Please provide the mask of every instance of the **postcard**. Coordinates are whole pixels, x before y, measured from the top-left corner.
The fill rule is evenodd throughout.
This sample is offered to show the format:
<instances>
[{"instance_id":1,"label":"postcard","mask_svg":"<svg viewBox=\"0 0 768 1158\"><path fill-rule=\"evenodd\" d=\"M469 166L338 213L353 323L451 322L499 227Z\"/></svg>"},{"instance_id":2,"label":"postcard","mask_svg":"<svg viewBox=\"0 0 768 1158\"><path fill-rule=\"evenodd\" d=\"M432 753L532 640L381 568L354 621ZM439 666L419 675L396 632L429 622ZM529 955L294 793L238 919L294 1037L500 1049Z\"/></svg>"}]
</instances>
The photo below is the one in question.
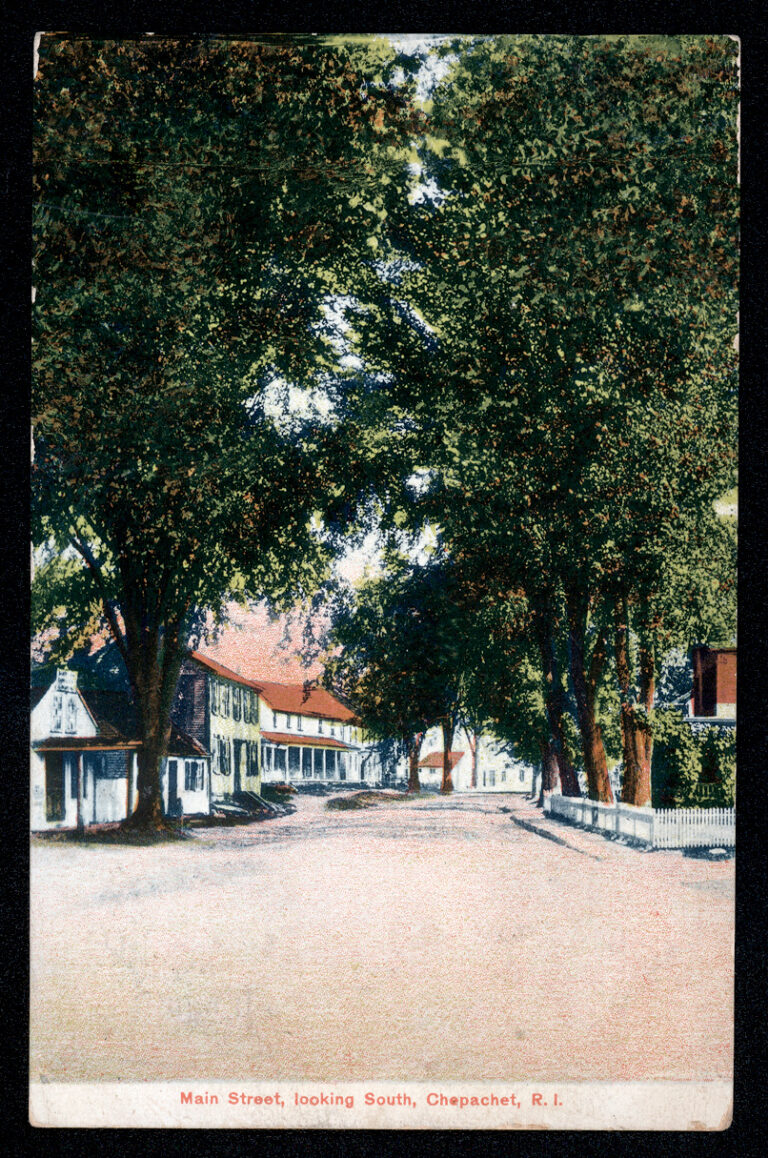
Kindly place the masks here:
<instances>
[{"instance_id":1,"label":"postcard","mask_svg":"<svg viewBox=\"0 0 768 1158\"><path fill-rule=\"evenodd\" d=\"M32 508L30 1123L36 1127L105 1127L720 1131L731 1124L733 1075L739 144L739 41L732 36L330 35L98 37L45 32L35 40Z\"/></svg>"}]
</instances>

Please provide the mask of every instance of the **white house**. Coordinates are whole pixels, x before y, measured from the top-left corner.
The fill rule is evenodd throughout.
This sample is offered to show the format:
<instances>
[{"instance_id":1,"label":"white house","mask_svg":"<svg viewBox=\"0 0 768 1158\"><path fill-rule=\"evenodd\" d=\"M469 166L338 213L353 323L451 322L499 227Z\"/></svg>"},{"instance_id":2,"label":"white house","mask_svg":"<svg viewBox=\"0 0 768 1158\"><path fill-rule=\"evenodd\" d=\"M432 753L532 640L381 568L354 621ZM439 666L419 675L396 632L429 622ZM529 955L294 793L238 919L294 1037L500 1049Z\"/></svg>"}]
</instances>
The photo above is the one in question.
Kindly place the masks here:
<instances>
[{"instance_id":1,"label":"white house","mask_svg":"<svg viewBox=\"0 0 768 1158\"><path fill-rule=\"evenodd\" d=\"M84 691L77 688L77 673L60 668L50 686L31 689L31 826L33 831L77 827L79 816L82 826L124 820L136 808L139 740L135 710L125 692ZM170 751L161 768L164 809L168 815L203 814L210 812L210 780L207 751L194 741L172 727Z\"/></svg>"},{"instance_id":2,"label":"white house","mask_svg":"<svg viewBox=\"0 0 768 1158\"><path fill-rule=\"evenodd\" d=\"M490 734L476 735L460 727L456 732L450 754L451 776L454 790L458 792L487 791L529 793L533 790L534 767L517 759L508 752L503 744ZM442 730L437 726L427 733L422 744L419 763L419 776L421 785L426 788L440 788L442 781L443 757L443 743Z\"/></svg>"},{"instance_id":3,"label":"white house","mask_svg":"<svg viewBox=\"0 0 768 1158\"><path fill-rule=\"evenodd\" d=\"M261 774L264 783L288 782L303 783L361 784L366 774L365 749L361 729L353 713L324 689L307 684L286 684L257 680L260 700L261 750Z\"/></svg>"}]
</instances>

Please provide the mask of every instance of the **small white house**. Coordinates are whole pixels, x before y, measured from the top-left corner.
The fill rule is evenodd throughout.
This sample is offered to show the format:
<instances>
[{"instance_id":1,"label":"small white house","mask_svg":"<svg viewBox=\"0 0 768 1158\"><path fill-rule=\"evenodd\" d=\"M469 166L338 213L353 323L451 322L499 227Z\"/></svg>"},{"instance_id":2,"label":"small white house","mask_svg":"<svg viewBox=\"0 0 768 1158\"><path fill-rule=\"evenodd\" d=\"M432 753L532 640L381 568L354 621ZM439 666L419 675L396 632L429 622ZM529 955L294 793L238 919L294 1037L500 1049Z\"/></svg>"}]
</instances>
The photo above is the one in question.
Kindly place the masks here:
<instances>
[{"instance_id":1,"label":"small white house","mask_svg":"<svg viewBox=\"0 0 768 1158\"><path fill-rule=\"evenodd\" d=\"M510 754L502 743L490 734L477 735L462 728L456 730L450 756L452 785L456 792L488 791L529 793L533 790L534 768ZM440 788L442 781L443 759L443 743L442 730L438 727L429 730L424 739L419 759L419 776L421 785L426 788Z\"/></svg>"},{"instance_id":2,"label":"small white house","mask_svg":"<svg viewBox=\"0 0 768 1158\"><path fill-rule=\"evenodd\" d=\"M135 711L126 694L108 691L81 691L77 686L77 673L60 669L49 687L31 689L31 826L33 831L77 827L79 817L82 826L123 820L137 807L138 740ZM170 751L161 770L164 807L167 815L193 815L210 813L210 776L207 752L198 744L172 727Z\"/></svg>"}]
</instances>

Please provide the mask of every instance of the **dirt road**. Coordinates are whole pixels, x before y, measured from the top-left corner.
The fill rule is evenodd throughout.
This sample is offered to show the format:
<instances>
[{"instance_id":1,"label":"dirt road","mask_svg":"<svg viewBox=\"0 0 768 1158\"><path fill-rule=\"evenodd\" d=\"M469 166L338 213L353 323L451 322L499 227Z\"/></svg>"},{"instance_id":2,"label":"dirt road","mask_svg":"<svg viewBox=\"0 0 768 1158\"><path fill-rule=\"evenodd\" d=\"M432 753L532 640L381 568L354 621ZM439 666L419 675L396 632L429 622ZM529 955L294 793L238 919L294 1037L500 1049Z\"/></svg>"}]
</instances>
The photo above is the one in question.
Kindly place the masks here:
<instances>
[{"instance_id":1,"label":"dirt road","mask_svg":"<svg viewBox=\"0 0 768 1158\"><path fill-rule=\"evenodd\" d=\"M200 830L188 841L142 848L35 842L32 851L32 1080L77 1081L212 1079L572 1079L728 1078L731 1073L733 864L693 860L674 852L643 853L588 836L595 854L560 845L515 825L506 809L520 807L519 797L481 795L417 801L352 812L326 812L322 799L302 797L295 815L244 827Z\"/></svg>"}]
</instances>

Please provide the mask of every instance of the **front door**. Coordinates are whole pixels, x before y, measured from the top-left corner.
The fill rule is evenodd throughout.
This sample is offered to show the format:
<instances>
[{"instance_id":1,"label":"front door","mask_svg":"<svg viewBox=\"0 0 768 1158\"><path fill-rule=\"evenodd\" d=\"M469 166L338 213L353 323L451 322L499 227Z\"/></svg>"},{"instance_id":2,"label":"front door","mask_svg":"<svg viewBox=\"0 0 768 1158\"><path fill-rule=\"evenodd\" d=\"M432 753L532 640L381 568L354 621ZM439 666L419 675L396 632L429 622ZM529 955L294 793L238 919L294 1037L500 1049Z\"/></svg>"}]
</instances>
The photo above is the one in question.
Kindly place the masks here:
<instances>
[{"instance_id":1,"label":"front door","mask_svg":"<svg viewBox=\"0 0 768 1158\"><path fill-rule=\"evenodd\" d=\"M60 821L65 818L65 785L63 752L48 752L45 757L46 787L46 820L50 822Z\"/></svg>"}]
</instances>

